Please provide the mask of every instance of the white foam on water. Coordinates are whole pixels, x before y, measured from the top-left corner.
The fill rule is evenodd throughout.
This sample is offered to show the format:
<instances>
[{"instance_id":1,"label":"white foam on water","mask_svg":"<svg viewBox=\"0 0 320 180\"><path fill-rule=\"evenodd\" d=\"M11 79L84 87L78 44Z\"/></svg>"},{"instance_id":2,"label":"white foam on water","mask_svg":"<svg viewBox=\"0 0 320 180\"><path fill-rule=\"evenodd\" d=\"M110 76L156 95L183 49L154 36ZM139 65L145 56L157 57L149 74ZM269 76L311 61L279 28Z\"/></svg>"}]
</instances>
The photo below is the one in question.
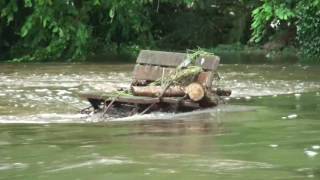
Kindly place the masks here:
<instances>
[{"instance_id":1,"label":"white foam on water","mask_svg":"<svg viewBox=\"0 0 320 180\"><path fill-rule=\"evenodd\" d=\"M240 143L228 144L223 145L221 146L230 147L234 147L245 146L256 145L259 143L255 142L238 142ZM238 135L241 133L230 133L227 135ZM226 134L222 134L220 135L224 135Z\"/></svg>"},{"instance_id":2,"label":"white foam on water","mask_svg":"<svg viewBox=\"0 0 320 180\"><path fill-rule=\"evenodd\" d=\"M245 98L246 100L250 100L252 98L250 96L246 96Z\"/></svg>"},{"instance_id":3,"label":"white foam on water","mask_svg":"<svg viewBox=\"0 0 320 180\"><path fill-rule=\"evenodd\" d=\"M72 94L72 92L65 90L55 90L57 91L57 95L63 95L68 94Z\"/></svg>"},{"instance_id":4,"label":"white foam on water","mask_svg":"<svg viewBox=\"0 0 320 180\"><path fill-rule=\"evenodd\" d=\"M320 145L314 145L313 144L312 149L317 150L319 150L320 149Z\"/></svg>"},{"instance_id":5,"label":"white foam on water","mask_svg":"<svg viewBox=\"0 0 320 180\"><path fill-rule=\"evenodd\" d=\"M318 153L314 151L309 150L305 150L304 152L307 156L312 158L316 156L317 154L318 156Z\"/></svg>"},{"instance_id":6,"label":"white foam on water","mask_svg":"<svg viewBox=\"0 0 320 180\"><path fill-rule=\"evenodd\" d=\"M294 119L298 117L298 115L296 114L290 114L286 117L289 119Z\"/></svg>"},{"instance_id":7,"label":"white foam on water","mask_svg":"<svg viewBox=\"0 0 320 180\"><path fill-rule=\"evenodd\" d=\"M297 98L300 98L301 96L301 94L300 93L296 93L293 95Z\"/></svg>"},{"instance_id":8,"label":"white foam on water","mask_svg":"<svg viewBox=\"0 0 320 180\"><path fill-rule=\"evenodd\" d=\"M93 160L91 160L79 163L70 165L66 165L60 168L57 168L46 171L49 172L57 172L66 170L70 170L78 168L89 167L91 167L99 165L105 166L118 165L127 164L131 164L136 163L133 161L125 158L113 157L110 158L104 157L101 158Z\"/></svg>"},{"instance_id":9,"label":"white foam on water","mask_svg":"<svg viewBox=\"0 0 320 180\"><path fill-rule=\"evenodd\" d=\"M0 171L6 170L17 169L23 169L28 167L28 164L17 162L13 163L0 163Z\"/></svg>"},{"instance_id":10,"label":"white foam on water","mask_svg":"<svg viewBox=\"0 0 320 180\"><path fill-rule=\"evenodd\" d=\"M177 171L173 169L157 168L150 168L146 169L148 172L144 174L146 175L150 175L155 173L168 174L172 174L177 173Z\"/></svg>"},{"instance_id":11,"label":"white foam on water","mask_svg":"<svg viewBox=\"0 0 320 180\"><path fill-rule=\"evenodd\" d=\"M197 110L189 112L179 113L167 113L157 112L149 114L141 115L135 115L127 117L107 120L108 121L131 121L152 120L160 120L164 119L166 120L183 118L184 120L188 120L188 119L192 120L194 119L189 117L202 114L210 114L210 116L214 116L219 113L228 112L252 111L256 110L258 107L249 106L229 105L221 105L218 107L210 108L202 110Z\"/></svg>"},{"instance_id":12,"label":"white foam on water","mask_svg":"<svg viewBox=\"0 0 320 180\"><path fill-rule=\"evenodd\" d=\"M0 116L0 123L25 124L37 124L60 123L84 123L107 122L126 122L133 121L156 120L170 120L174 119L193 120L192 116L204 114L208 114L210 116L215 116L219 113L228 112L251 111L258 109L252 106L248 107L247 106L231 105L221 105L218 107L201 110L198 110L190 112L180 113L167 113L157 112L149 114L139 115L139 114L127 117L121 118L111 118L107 119L102 117L102 114L93 114L89 115L85 114L75 114L69 113L65 114L53 113L43 113L32 115L22 115L18 116L8 115L4 115Z\"/></svg>"},{"instance_id":13,"label":"white foam on water","mask_svg":"<svg viewBox=\"0 0 320 180\"><path fill-rule=\"evenodd\" d=\"M168 153L158 153L150 156L153 158L169 159L177 159L187 157L197 157L200 155L194 154L184 154Z\"/></svg>"},{"instance_id":14,"label":"white foam on water","mask_svg":"<svg viewBox=\"0 0 320 180\"><path fill-rule=\"evenodd\" d=\"M97 146L94 145L83 145L79 147L83 148L93 148Z\"/></svg>"},{"instance_id":15,"label":"white foam on water","mask_svg":"<svg viewBox=\"0 0 320 180\"><path fill-rule=\"evenodd\" d=\"M312 178L316 177L312 174L307 175L308 178Z\"/></svg>"},{"instance_id":16,"label":"white foam on water","mask_svg":"<svg viewBox=\"0 0 320 180\"><path fill-rule=\"evenodd\" d=\"M83 123L87 122L83 119L88 116L84 114L62 114L50 113L47 113L43 114L32 115L20 116L9 116L11 115L5 116L0 116L0 123L15 124L39 124L58 123Z\"/></svg>"},{"instance_id":17,"label":"white foam on water","mask_svg":"<svg viewBox=\"0 0 320 180\"><path fill-rule=\"evenodd\" d=\"M199 171L211 172L220 173L231 171L233 171L247 169L265 169L274 168L275 166L271 164L262 162L246 161L239 160L223 159L212 160L204 159L202 160L196 160L193 164L198 167L200 167L196 169Z\"/></svg>"},{"instance_id":18,"label":"white foam on water","mask_svg":"<svg viewBox=\"0 0 320 180\"><path fill-rule=\"evenodd\" d=\"M36 89L33 91L38 92L46 92L51 90L45 88L43 89Z\"/></svg>"},{"instance_id":19,"label":"white foam on water","mask_svg":"<svg viewBox=\"0 0 320 180\"><path fill-rule=\"evenodd\" d=\"M280 145L274 144L270 144L269 146L273 148L276 148Z\"/></svg>"}]
</instances>

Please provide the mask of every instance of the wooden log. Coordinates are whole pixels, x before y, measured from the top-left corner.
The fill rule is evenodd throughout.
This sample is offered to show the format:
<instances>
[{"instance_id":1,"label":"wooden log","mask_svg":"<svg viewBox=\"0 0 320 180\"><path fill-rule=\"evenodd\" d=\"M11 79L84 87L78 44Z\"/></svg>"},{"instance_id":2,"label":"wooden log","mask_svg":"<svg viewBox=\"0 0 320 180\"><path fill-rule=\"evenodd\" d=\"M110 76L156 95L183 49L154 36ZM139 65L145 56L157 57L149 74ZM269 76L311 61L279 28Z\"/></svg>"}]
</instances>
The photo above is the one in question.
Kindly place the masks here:
<instances>
[{"instance_id":1,"label":"wooden log","mask_svg":"<svg viewBox=\"0 0 320 180\"><path fill-rule=\"evenodd\" d=\"M196 102L201 100L205 95L205 90L202 85L196 82L190 84L186 87L185 91L187 95L188 93L189 98L193 101Z\"/></svg>"},{"instance_id":2,"label":"wooden log","mask_svg":"<svg viewBox=\"0 0 320 180\"><path fill-rule=\"evenodd\" d=\"M136 96L140 96L155 97L159 97L162 93L164 89L160 86L132 86L132 93ZM163 93L163 97L178 97L183 96L185 95L184 88L180 86L170 86L172 87L168 87L167 90Z\"/></svg>"},{"instance_id":3,"label":"wooden log","mask_svg":"<svg viewBox=\"0 0 320 180\"><path fill-rule=\"evenodd\" d=\"M200 84L195 82L193 83L192 83L186 87L176 86L172 86L168 87L164 92L164 88L160 86L132 86L132 93L136 96L158 97L161 95L164 97L182 97L187 94L192 101L196 102L202 99L205 95L205 88Z\"/></svg>"}]
</instances>

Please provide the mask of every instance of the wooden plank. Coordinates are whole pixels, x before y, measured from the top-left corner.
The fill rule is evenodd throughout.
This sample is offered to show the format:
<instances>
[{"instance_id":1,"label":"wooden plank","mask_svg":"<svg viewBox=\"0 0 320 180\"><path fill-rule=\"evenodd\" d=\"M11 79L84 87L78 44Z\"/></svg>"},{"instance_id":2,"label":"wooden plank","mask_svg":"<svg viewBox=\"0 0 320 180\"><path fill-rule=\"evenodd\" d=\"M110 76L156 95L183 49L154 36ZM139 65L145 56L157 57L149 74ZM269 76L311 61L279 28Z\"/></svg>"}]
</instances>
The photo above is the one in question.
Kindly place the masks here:
<instances>
[{"instance_id":1,"label":"wooden plank","mask_svg":"<svg viewBox=\"0 0 320 180\"><path fill-rule=\"evenodd\" d=\"M186 60L186 54L184 53L169 52L159 51L145 50L141 50L137 59L137 63L143 64L160 65L174 67L178 66L185 58Z\"/></svg>"},{"instance_id":2,"label":"wooden plank","mask_svg":"<svg viewBox=\"0 0 320 180\"><path fill-rule=\"evenodd\" d=\"M186 58L187 54L183 53L169 52L160 51L142 50L139 55L137 59L137 63L142 64L156 65L161 66L176 67L180 65ZM201 57L196 61L196 65L200 65L203 69L212 71L216 70L219 64L220 60L221 59L217 56L204 56L206 57Z\"/></svg>"},{"instance_id":3,"label":"wooden plank","mask_svg":"<svg viewBox=\"0 0 320 180\"><path fill-rule=\"evenodd\" d=\"M175 69L176 68L164 67L149 65L143 65L137 64L134 69L133 74L133 79L136 80L143 80L154 81L160 79L163 75L166 76L170 75L170 74L174 73ZM205 87L209 88L212 86L213 74L211 71L207 71L209 72L204 72L200 73L197 79L197 81Z\"/></svg>"},{"instance_id":4,"label":"wooden plank","mask_svg":"<svg viewBox=\"0 0 320 180\"><path fill-rule=\"evenodd\" d=\"M154 81L161 78L162 76L162 74L166 76L175 72L175 68L164 67L148 65L141 65L137 64L134 69L133 74L133 79L136 80L145 80Z\"/></svg>"},{"instance_id":5,"label":"wooden plank","mask_svg":"<svg viewBox=\"0 0 320 180\"><path fill-rule=\"evenodd\" d=\"M198 60L197 58L196 65L203 67L203 69L212 71L216 71L220 62L220 58L217 56L203 56L205 57L200 57Z\"/></svg>"}]
</instances>

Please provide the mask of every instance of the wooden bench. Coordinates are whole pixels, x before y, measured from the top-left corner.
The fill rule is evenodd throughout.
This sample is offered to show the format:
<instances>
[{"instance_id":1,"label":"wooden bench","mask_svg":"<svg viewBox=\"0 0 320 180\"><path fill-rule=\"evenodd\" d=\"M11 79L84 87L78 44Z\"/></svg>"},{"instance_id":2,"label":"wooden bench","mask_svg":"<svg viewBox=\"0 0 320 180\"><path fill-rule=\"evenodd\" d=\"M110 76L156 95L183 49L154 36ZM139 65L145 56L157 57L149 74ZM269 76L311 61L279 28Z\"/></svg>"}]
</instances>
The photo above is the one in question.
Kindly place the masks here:
<instances>
[{"instance_id":1,"label":"wooden bench","mask_svg":"<svg viewBox=\"0 0 320 180\"><path fill-rule=\"evenodd\" d=\"M146 50L142 50L139 55L137 59L136 64L133 71L132 81L131 85L140 86L145 86L167 75L175 72L178 66L180 66L187 59L187 54L183 53L169 52ZM103 104L108 110L110 103L117 107L123 105L135 107L139 106L138 112L146 111L142 110L150 105L156 104L164 106L178 104L182 107L190 109L195 109L200 108L200 104L187 99L182 101L180 97L162 97L164 98L137 96L122 96L114 97L91 95L86 95L86 97L91 104L95 110L101 109L101 104ZM204 71L200 73L196 79L196 82L200 83L204 87L210 91L212 87L212 82L218 66L220 60L218 56L207 56L205 57L200 57L196 60L195 65L202 67Z\"/></svg>"},{"instance_id":2,"label":"wooden bench","mask_svg":"<svg viewBox=\"0 0 320 180\"><path fill-rule=\"evenodd\" d=\"M165 75L172 73L176 71L176 67L180 65L186 60L187 54L183 53L167 52L160 51L142 50L139 55L137 59L136 65L133 72L133 82L143 80L150 82L154 81L160 78ZM220 60L219 56L209 56L207 57L201 57L196 60L196 65L200 66L205 70L198 77L197 81L203 85L204 87L211 88L214 74L218 67Z\"/></svg>"}]
</instances>

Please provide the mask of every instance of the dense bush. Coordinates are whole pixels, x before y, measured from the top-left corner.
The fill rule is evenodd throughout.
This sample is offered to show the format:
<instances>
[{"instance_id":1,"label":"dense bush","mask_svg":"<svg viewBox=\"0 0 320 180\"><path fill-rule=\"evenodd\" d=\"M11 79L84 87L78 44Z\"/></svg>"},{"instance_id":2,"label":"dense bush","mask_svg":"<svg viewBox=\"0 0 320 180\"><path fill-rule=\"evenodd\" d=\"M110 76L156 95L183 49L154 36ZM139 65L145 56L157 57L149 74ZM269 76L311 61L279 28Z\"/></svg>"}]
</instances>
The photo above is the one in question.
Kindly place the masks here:
<instances>
[{"instance_id":1,"label":"dense bush","mask_svg":"<svg viewBox=\"0 0 320 180\"><path fill-rule=\"evenodd\" d=\"M284 1L272 0L264 0L261 5L256 8L252 13L253 21L251 27L253 31L251 41L258 43L269 37L273 33L280 30L291 28L293 27L296 31L296 38L300 49L302 54L306 56L315 57L320 56L320 0L288 0Z\"/></svg>"},{"instance_id":2,"label":"dense bush","mask_svg":"<svg viewBox=\"0 0 320 180\"><path fill-rule=\"evenodd\" d=\"M252 13L253 21L251 26L253 31L251 41L253 41L257 43L261 41L268 33L269 32L267 31L280 29L283 25L288 26L293 25L289 22L292 22L295 17L295 15L294 11L290 8L294 2L292 1L285 1L269 0L265 0L263 4L255 9L254 9Z\"/></svg>"},{"instance_id":3,"label":"dense bush","mask_svg":"<svg viewBox=\"0 0 320 180\"><path fill-rule=\"evenodd\" d=\"M80 60L92 55L108 51L118 53L125 51L133 52L143 48L147 48L171 50L184 50L188 48L205 47L210 48L220 44L241 43L245 45L250 38L250 23L252 28L251 42L260 43L269 41L269 37L279 31L286 33L288 29L296 31L298 44L303 54L311 56L316 56L320 54L319 22L320 24L320 0L287 0L283 1L273 0L256 1L252 0L230 0L226 1L216 0L93 0L65 0L61 1L45 0L1 0L0 5L0 60L27 61L68 60Z\"/></svg>"},{"instance_id":4,"label":"dense bush","mask_svg":"<svg viewBox=\"0 0 320 180\"><path fill-rule=\"evenodd\" d=\"M320 0L307 0L304 2L300 2L297 8L297 16L298 18L296 23L297 27L297 37L300 47L302 51L303 55L311 57L319 57L320 53Z\"/></svg>"},{"instance_id":5,"label":"dense bush","mask_svg":"<svg viewBox=\"0 0 320 180\"><path fill-rule=\"evenodd\" d=\"M79 59L85 57L91 49L98 48L103 48L107 45L112 46L114 42L118 46L124 41L128 42L132 41L149 41L148 31L150 28L150 19L145 9L146 5L149 1L132 0L128 1L124 0L110 0L106 1L94 0L67 0L63 1L31 0L18 1L14 0L1 1L0 7L1 18L6 21L1 21L1 35L4 40L1 47L10 51L8 57L13 58L17 61L35 61L53 59Z\"/></svg>"}]
</instances>

